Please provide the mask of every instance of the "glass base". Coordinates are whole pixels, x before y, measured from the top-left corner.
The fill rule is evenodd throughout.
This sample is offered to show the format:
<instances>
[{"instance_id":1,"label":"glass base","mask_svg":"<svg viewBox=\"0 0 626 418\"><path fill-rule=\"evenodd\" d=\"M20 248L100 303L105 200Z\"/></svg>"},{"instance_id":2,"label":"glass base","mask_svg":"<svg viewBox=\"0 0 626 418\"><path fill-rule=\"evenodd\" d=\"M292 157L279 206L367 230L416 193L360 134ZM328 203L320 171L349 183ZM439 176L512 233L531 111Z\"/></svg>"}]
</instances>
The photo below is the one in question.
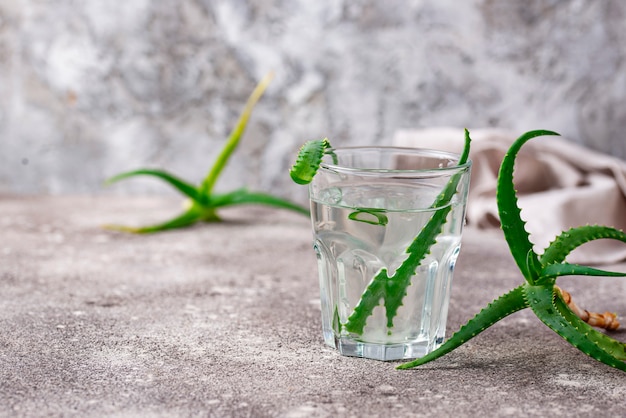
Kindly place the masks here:
<instances>
[{"instance_id":1,"label":"glass base","mask_svg":"<svg viewBox=\"0 0 626 418\"><path fill-rule=\"evenodd\" d=\"M396 344L386 344L370 343L344 338L335 338L333 346L343 355L348 356L372 359L382 361L402 360L413 359L421 357L436 349L444 340L435 342L431 341L415 341L410 343Z\"/></svg>"}]
</instances>

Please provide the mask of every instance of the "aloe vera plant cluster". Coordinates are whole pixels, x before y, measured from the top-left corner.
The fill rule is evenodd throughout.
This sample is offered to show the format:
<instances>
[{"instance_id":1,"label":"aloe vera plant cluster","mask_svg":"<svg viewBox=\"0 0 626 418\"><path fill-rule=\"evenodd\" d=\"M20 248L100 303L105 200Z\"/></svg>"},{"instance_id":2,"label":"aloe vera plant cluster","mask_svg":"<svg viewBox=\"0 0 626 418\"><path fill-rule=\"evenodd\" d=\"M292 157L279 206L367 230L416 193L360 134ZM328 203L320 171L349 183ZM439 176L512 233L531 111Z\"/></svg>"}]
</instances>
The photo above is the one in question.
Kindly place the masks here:
<instances>
[{"instance_id":1,"label":"aloe vera plant cluster","mask_svg":"<svg viewBox=\"0 0 626 418\"><path fill-rule=\"evenodd\" d=\"M260 81L248 99L245 107L227 141L209 172L199 185L192 184L164 170L145 168L125 172L114 176L107 180L106 184L111 184L126 178L138 176L150 176L158 178L164 181L184 195L189 199L189 203L183 213L169 220L153 225L138 227L133 227L118 225L107 225L106 228L136 233L150 233L189 226L198 222L214 222L222 220L216 211L220 208L233 205L248 204L262 204L293 211L306 215L310 214L308 209L284 199L266 193L250 191L244 188L225 193L214 193L214 187L229 159L237 147L244 132L253 109L271 81L272 75L268 74L265 78Z\"/></svg>"},{"instance_id":2,"label":"aloe vera plant cluster","mask_svg":"<svg viewBox=\"0 0 626 418\"><path fill-rule=\"evenodd\" d=\"M429 362L449 353L503 318L529 307L542 322L580 351L605 364L626 371L626 345L595 329L577 316L563 299L563 293L556 284L557 277L572 275L593 276L614 276L625 277L626 273L606 271L567 262L566 258L574 250L584 244L597 239L615 239L626 243L626 233L608 226L588 225L570 229L557 236L540 256L535 252L521 215L513 180L513 174L516 156L525 143L536 137L559 134L550 131L538 130L525 133L514 142L503 159L498 177L497 192L497 201L502 230L513 257L525 280L521 285L493 301L463 326L437 349L421 358L399 365L398 369L409 369ZM408 258L391 278L383 268L376 274L363 294L359 304L344 327L351 332L360 333L373 309L383 301L387 313L388 327L393 326L393 318L406 292L410 277L436 240L446 216L445 205L456 191L455 179L452 178L432 207L443 207L435 213L407 250ZM312 180L324 154L333 152L327 139L319 141L310 141L303 146L291 171L291 178L303 185ZM469 152L470 138L466 129L466 140L460 163L465 161Z\"/></svg>"}]
</instances>

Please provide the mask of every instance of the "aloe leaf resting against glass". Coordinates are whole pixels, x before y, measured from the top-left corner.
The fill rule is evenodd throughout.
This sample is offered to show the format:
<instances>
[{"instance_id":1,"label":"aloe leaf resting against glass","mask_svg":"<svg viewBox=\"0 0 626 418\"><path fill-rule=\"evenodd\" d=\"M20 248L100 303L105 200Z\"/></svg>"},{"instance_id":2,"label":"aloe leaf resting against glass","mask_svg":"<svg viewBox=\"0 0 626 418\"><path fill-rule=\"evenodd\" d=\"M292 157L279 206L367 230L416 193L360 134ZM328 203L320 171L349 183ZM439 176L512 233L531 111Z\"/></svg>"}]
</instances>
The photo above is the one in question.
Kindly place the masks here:
<instances>
[{"instance_id":1,"label":"aloe leaf resting against glass","mask_svg":"<svg viewBox=\"0 0 626 418\"><path fill-rule=\"evenodd\" d=\"M202 182L198 185L192 184L164 170L146 168L125 172L109 178L106 183L111 184L126 178L137 176L150 176L158 178L166 182L188 198L188 203L184 212L172 219L153 225L138 227L133 227L118 225L105 225L105 228L135 233L150 233L189 226L198 222L216 222L221 220L217 212L219 208L235 205L246 204L260 204L289 210L309 216L308 209L284 199L266 193L249 191L245 188L238 189L227 193L214 193L213 189L219 177L231 156L237 147L244 132L254 106L260 98L271 81L272 75L270 74L259 82L255 89L248 99L244 109L212 168Z\"/></svg>"},{"instance_id":2,"label":"aloe leaf resting against glass","mask_svg":"<svg viewBox=\"0 0 626 418\"><path fill-rule=\"evenodd\" d=\"M513 180L513 170L516 157L522 146L532 138L549 135L559 135L553 132L539 130L525 133L513 143L502 162L498 178L497 200L502 230L517 265L525 279L524 283L493 301L439 347L418 359L399 365L398 369L409 369L429 362L443 356L457 348L504 317L529 307L541 321L576 348L595 359L610 366L626 371L626 345L595 329L591 325L614 330L618 325L613 314L590 314L577 308L571 300L570 295L556 285L556 278L568 275L625 277L626 273L606 271L566 262L567 255L580 246L596 239L612 239L626 242L626 235L623 231L607 226L590 225L573 228L562 233L539 256L534 250L519 208ZM321 161L320 153L333 153L327 141L319 141L322 145L306 145L303 149L304 154L293 167L291 175L296 181L312 179ZM361 321L367 318L361 318L350 326L358 332L361 328ZM419 263L419 253L411 253L408 257L414 259L412 264ZM380 303L381 298L364 297L376 305ZM466 130L466 149L469 143L468 134Z\"/></svg>"},{"instance_id":3,"label":"aloe leaf resting against glass","mask_svg":"<svg viewBox=\"0 0 626 418\"><path fill-rule=\"evenodd\" d=\"M298 184L310 184L311 211L320 280L323 331L326 344L337 348L341 354L383 360L415 358L430 351L443 341L452 273L459 250L471 164L468 159L470 137L467 133L465 149L461 156L434 150L387 147L357 147L333 149L327 139L304 144L291 171L291 178Z\"/></svg>"}]
</instances>

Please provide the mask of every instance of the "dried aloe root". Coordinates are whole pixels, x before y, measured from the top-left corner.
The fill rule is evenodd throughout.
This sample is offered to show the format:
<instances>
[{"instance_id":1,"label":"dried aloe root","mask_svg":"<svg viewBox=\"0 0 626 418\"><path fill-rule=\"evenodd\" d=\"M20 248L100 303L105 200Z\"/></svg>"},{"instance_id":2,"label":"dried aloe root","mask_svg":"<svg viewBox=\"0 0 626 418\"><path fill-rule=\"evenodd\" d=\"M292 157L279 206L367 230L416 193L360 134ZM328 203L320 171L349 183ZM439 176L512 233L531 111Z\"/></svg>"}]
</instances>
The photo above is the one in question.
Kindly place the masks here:
<instances>
[{"instance_id":1,"label":"dried aloe root","mask_svg":"<svg viewBox=\"0 0 626 418\"><path fill-rule=\"evenodd\" d=\"M555 285L555 287L561 294L564 301L575 314L585 322L592 326L612 331L619 329L620 324L615 313L608 312L602 313L591 312L584 309L579 308L572 298L570 293L562 289Z\"/></svg>"}]
</instances>

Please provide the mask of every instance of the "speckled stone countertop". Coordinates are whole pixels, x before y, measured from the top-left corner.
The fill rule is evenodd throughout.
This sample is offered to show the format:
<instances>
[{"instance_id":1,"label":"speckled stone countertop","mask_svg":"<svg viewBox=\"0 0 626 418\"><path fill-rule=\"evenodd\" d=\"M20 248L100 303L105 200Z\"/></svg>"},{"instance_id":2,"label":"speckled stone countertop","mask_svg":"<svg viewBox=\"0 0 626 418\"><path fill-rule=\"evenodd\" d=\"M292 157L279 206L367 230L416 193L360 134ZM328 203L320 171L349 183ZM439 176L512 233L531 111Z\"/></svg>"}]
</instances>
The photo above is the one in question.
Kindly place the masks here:
<instances>
[{"instance_id":1,"label":"speckled stone countertop","mask_svg":"<svg viewBox=\"0 0 626 418\"><path fill-rule=\"evenodd\" d=\"M344 357L322 344L317 275L309 221L300 215L254 207L223 211L226 222L148 236L137 236L100 230L103 223L143 223L159 220L179 209L177 201L165 198L57 197L4 197L0 199L0 416L272 416L293 417L316 416L623 416L626 412L626 375L578 352L537 320L528 310L510 316L448 356L414 370L398 372L391 363ZM493 298L522 282L500 234L467 229L457 266L448 323L449 335ZM559 281L587 309L626 313L626 279L589 279L573 277ZM617 331L614 337L625 341L624 331Z\"/></svg>"}]
</instances>

